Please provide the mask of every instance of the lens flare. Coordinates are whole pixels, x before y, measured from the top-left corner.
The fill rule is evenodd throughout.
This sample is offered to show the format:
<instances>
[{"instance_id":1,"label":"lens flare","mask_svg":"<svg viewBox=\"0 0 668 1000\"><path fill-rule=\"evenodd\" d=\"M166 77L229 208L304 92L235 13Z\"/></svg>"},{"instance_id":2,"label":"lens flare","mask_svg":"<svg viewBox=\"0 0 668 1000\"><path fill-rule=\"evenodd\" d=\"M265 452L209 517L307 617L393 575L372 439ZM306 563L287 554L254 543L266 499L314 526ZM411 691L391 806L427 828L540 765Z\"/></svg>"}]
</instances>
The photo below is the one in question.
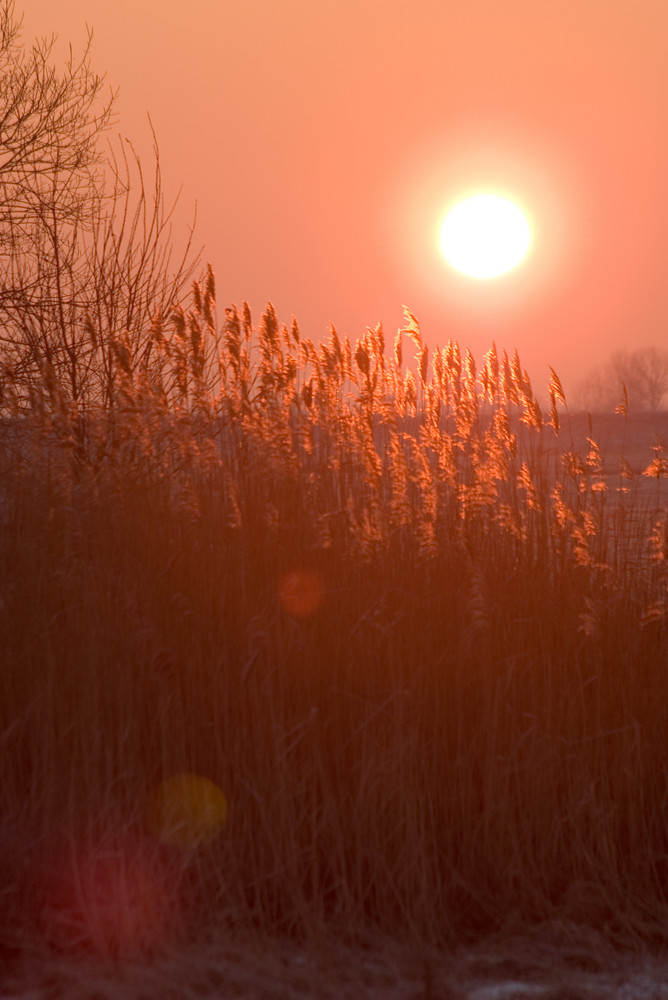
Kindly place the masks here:
<instances>
[{"instance_id":1,"label":"lens flare","mask_svg":"<svg viewBox=\"0 0 668 1000\"><path fill-rule=\"evenodd\" d=\"M325 583L321 574L311 570L298 568L285 573L279 581L278 592L279 601L284 611L291 616L298 619L310 617L322 607L325 597Z\"/></svg>"},{"instance_id":2,"label":"lens flare","mask_svg":"<svg viewBox=\"0 0 668 1000\"><path fill-rule=\"evenodd\" d=\"M175 880L152 846L127 837L104 837L93 843L66 843L40 873L42 904L39 917L41 931L47 943L61 951L111 956L121 959L130 959L167 943L179 917Z\"/></svg>"},{"instance_id":3,"label":"lens flare","mask_svg":"<svg viewBox=\"0 0 668 1000\"><path fill-rule=\"evenodd\" d=\"M154 790L149 799L146 812L148 827L154 835L164 843L186 850L203 847L215 838L222 830L227 820L228 804L225 795L215 783L195 774L178 774L162 781Z\"/></svg>"}]
</instances>

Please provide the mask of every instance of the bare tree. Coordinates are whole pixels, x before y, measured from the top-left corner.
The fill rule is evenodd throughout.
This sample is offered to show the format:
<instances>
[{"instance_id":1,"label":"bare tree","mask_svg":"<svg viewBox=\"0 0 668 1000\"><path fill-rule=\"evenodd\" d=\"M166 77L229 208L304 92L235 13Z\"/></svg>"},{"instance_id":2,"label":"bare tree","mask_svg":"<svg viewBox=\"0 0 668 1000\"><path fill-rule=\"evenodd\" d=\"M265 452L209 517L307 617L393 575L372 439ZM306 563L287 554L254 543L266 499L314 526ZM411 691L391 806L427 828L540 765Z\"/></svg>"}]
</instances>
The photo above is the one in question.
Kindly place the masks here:
<instances>
[{"instance_id":1,"label":"bare tree","mask_svg":"<svg viewBox=\"0 0 668 1000\"><path fill-rule=\"evenodd\" d=\"M21 222L30 221L36 208L40 208L45 192L59 194L58 207L62 214L72 210L78 215L100 159L98 139L111 123L115 94L111 93L103 100L104 78L93 72L90 65L91 32L81 57L76 59L71 48L64 69L59 73L51 64L55 38L36 40L29 50L20 42L22 19L16 19L14 0L3 0L0 4L0 193L2 197L0 222L11 225L13 240L21 235Z\"/></svg>"},{"instance_id":2,"label":"bare tree","mask_svg":"<svg viewBox=\"0 0 668 1000\"><path fill-rule=\"evenodd\" d=\"M198 261L190 256L192 228L179 257L172 267L171 210L165 206L159 158L156 146L153 187L147 191L141 162L128 141L119 141L119 153L108 160L110 183L104 190L91 191L84 220L74 217L64 221L49 202L33 222L31 253L19 252L18 245L6 264L12 299L0 305L0 342L6 362L12 366L14 381L28 388L37 384L48 385L82 408L93 403L109 409L113 401L114 354L121 340L130 368L148 372L163 360L152 354L152 326L165 321L179 301Z\"/></svg>"},{"instance_id":3,"label":"bare tree","mask_svg":"<svg viewBox=\"0 0 668 1000\"><path fill-rule=\"evenodd\" d=\"M574 393L575 407L593 412L612 412L622 395L621 387L617 385L617 380L610 378L609 363L603 367L592 370L577 383Z\"/></svg>"},{"instance_id":4,"label":"bare tree","mask_svg":"<svg viewBox=\"0 0 668 1000\"><path fill-rule=\"evenodd\" d=\"M61 76L49 64L54 43L36 43L28 56L18 40L20 24L15 21L13 0L5 0L0 9L0 199L0 260L3 276L0 288L0 353L6 380L26 400L37 386L50 397L73 405L79 410L93 403L108 407L112 404L113 351L122 340L130 367L157 365L161 359L151 357L153 323L164 321L179 300L198 260L191 258L192 228L174 267L171 260L171 222L173 209L165 206L158 148L154 138L153 186L147 188L142 163L129 142L103 146L100 140L110 121L114 97L101 100L102 77L92 73L89 63L90 36L83 58L76 63L71 55Z\"/></svg>"},{"instance_id":5,"label":"bare tree","mask_svg":"<svg viewBox=\"0 0 668 1000\"><path fill-rule=\"evenodd\" d=\"M611 369L619 385L626 385L630 403L640 409L659 410L664 397L668 391L668 352L655 346L651 346L630 351L615 352L611 358Z\"/></svg>"},{"instance_id":6,"label":"bare tree","mask_svg":"<svg viewBox=\"0 0 668 1000\"><path fill-rule=\"evenodd\" d=\"M578 395L581 405L592 410L612 410L622 398L625 387L630 407L637 410L659 410L668 392L668 351L653 345L632 351L620 350L613 353L606 364L590 372L579 386Z\"/></svg>"}]
</instances>

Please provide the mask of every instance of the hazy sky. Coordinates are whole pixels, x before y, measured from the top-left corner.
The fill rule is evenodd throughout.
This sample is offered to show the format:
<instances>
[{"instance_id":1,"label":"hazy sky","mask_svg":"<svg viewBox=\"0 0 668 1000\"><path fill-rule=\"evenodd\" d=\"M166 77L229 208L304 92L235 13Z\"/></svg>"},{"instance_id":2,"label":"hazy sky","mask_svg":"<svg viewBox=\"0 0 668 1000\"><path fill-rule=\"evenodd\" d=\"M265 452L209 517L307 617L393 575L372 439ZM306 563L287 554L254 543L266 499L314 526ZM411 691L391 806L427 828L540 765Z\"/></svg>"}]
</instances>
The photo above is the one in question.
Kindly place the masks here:
<instances>
[{"instance_id":1,"label":"hazy sky","mask_svg":"<svg viewBox=\"0 0 668 1000\"><path fill-rule=\"evenodd\" d=\"M319 340L331 322L353 339L380 320L391 337L401 323L404 302L416 314L431 345L457 339L479 358L491 343L518 350L537 387L542 386L550 362L570 385L602 354L626 344L668 343L668 0L330 0L190 0L186 5L154 0L76 0L27 0L24 38L54 33L80 50L88 23L94 30L93 64L120 90L118 130L148 151L148 111L157 132L167 190L175 194L181 185L184 211L198 201L198 239L217 276L219 306L248 299L256 317L269 299L286 323L294 313L304 334ZM457 274L445 262L437 240L445 212L462 194L485 187L513 195L528 212L534 231L533 250L523 265L507 276L483 283Z\"/></svg>"}]
</instances>

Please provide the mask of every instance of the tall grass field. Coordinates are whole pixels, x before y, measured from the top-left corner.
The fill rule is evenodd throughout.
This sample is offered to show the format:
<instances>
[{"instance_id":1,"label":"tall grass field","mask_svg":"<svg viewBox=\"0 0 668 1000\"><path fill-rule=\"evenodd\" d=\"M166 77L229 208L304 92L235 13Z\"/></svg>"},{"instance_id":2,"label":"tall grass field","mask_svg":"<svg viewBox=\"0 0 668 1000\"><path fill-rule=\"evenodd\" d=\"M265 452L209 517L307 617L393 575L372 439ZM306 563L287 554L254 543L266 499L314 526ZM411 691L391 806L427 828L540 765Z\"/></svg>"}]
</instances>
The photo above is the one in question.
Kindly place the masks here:
<instances>
[{"instance_id":1,"label":"tall grass field","mask_svg":"<svg viewBox=\"0 0 668 1000\"><path fill-rule=\"evenodd\" d=\"M279 323L271 306L256 324L247 308L227 308L219 318L210 270L180 311L154 323L149 350L138 357L127 339L113 344L112 392L74 399L51 356L27 387L4 373L0 424L0 838L3 947L7 956L38 940L45 948L123 955L172 945L202 927L307 940L331 932L350 942L381 932L442 947L503 929L560 922L595 928L616 940L664 941L668 924L668 455L645 415L570 416L557 374L551 371L542 408L518 357L491 349L478 363L455 343L429 350L415 318L387 342L380 327L356 341L332 331L320 345ZM648 424L646 449L634 444L642 419Z\"/></svg>"}]
</instances>

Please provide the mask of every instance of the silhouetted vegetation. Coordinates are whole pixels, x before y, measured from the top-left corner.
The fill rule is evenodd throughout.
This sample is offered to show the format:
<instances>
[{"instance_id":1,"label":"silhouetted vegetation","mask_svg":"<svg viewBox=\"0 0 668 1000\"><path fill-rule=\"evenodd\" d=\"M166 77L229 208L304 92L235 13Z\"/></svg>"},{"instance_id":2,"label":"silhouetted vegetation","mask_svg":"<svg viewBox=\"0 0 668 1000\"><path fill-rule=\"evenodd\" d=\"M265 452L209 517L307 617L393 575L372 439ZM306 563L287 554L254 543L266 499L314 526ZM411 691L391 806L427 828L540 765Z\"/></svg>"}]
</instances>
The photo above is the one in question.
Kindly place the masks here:
<instances>
[{"instance_id":1,"label":"silhouetted vegetation","mask_svg":"<svg viewBox=\"0 0 668 1000\"><path fill-rule=\"evenodd\" d=\"M611 933L658 935L665 915L666 708L661 694L666 663L666 514L660 493L668 463L659 445L642 470L623 459L611 475L588 427L585 452L574 450L558 377L550 377L552 411L546 424L519 359L488 353L481 369L453 343L431 355L411 314L388 356L381 327L351 343L334 332L319 346L279 323L271 306L255 328L247 308L230 307L217 327L213 273L193 288L192 305L152 331L162 361L152 373L133 371L122 341L114 343L110 403L82 410L53 388L36 383L3 427L2 680L3 810L34 834L36 858L57 837L137 836L186 883L208 919L300 936L332 924L348 936L369 925L442 943L503 925L561 917L607 924ZM199 775L223 791L230 808L226 828L191 850L167 846L147 821L148 804L163 780L181 774ZM403 362L407 343L416 363Z\"/></svg>"},{"instance_id":2,"label":"silhouetted vegetation","mask_svg":"<svg viewBox=\"0 0 668 1000\"><path fill-rule=\"evenodd\" d=\"M621 404L613 466L591 426L570 418L558 376L551 371L544 415L519 358L489 349L480 367L456 342L430 351L411 312L389 348L380 325L353 342L332 330L320 345L280 322L270 305L256 325L246 304L218 316L211 268L178 300L181 277L166 278L158 201L147 213L101 216L96 192L84 246L103 247L80 266L104 261L92 285L36 269L26 311L11 314L26 337L6 345L0 432L0 730L3 768L0 797L4 851L4 941L125 954L128 949L154 949L201 925L307 939L331 931L352 942L371 929L441 946L504 928L562 921L596 926L614 940L662 941L668 909L667 645L668 527L665 492L668 458L660 439L643 458L631 444L634 416ZM115 217L127 242L111 238Z\"/></svg>"},{"instance_id":3,"label":"silhouetted vegetation","mask_svg":"<svg viewBox=\"0 0 668 1000\"><path fill-rule=\"evenodd\" d=\"M590 372L578 388L578 401L585 409L602 411L612 410L624 396L635 411L658 411L663 407L668 389L668 351L655 346L649 346L631 351L619 350L612 353L609 359Z\"/></svg>"},{"instance_id":4,"label":"silhouetted vegetation","mask_svg":"<svg viewBox=\"0 0 668 1000\"><path fill-rule=\"evenodd\" d=\"M191 254L191 232L172 267L171 209L165 206L158 148L155 142L151 184L147 187L143 165L128 140L104 143L112 118L115 94L103 98L103 79L90 68L90 42L78 61L72 53L60 74L52 65L53 40L34 43L29 52L22 43L13 0L3 0L0 10L0 255L3 277L0 293L0 388L11 385L11 392L26 402L36 384L83 410L92 403L109 406L111 397L112 343L123 338L129 365L151 368L151 323L169 315L187 289L197 263Z\"/></svg>"}]
</instances>

